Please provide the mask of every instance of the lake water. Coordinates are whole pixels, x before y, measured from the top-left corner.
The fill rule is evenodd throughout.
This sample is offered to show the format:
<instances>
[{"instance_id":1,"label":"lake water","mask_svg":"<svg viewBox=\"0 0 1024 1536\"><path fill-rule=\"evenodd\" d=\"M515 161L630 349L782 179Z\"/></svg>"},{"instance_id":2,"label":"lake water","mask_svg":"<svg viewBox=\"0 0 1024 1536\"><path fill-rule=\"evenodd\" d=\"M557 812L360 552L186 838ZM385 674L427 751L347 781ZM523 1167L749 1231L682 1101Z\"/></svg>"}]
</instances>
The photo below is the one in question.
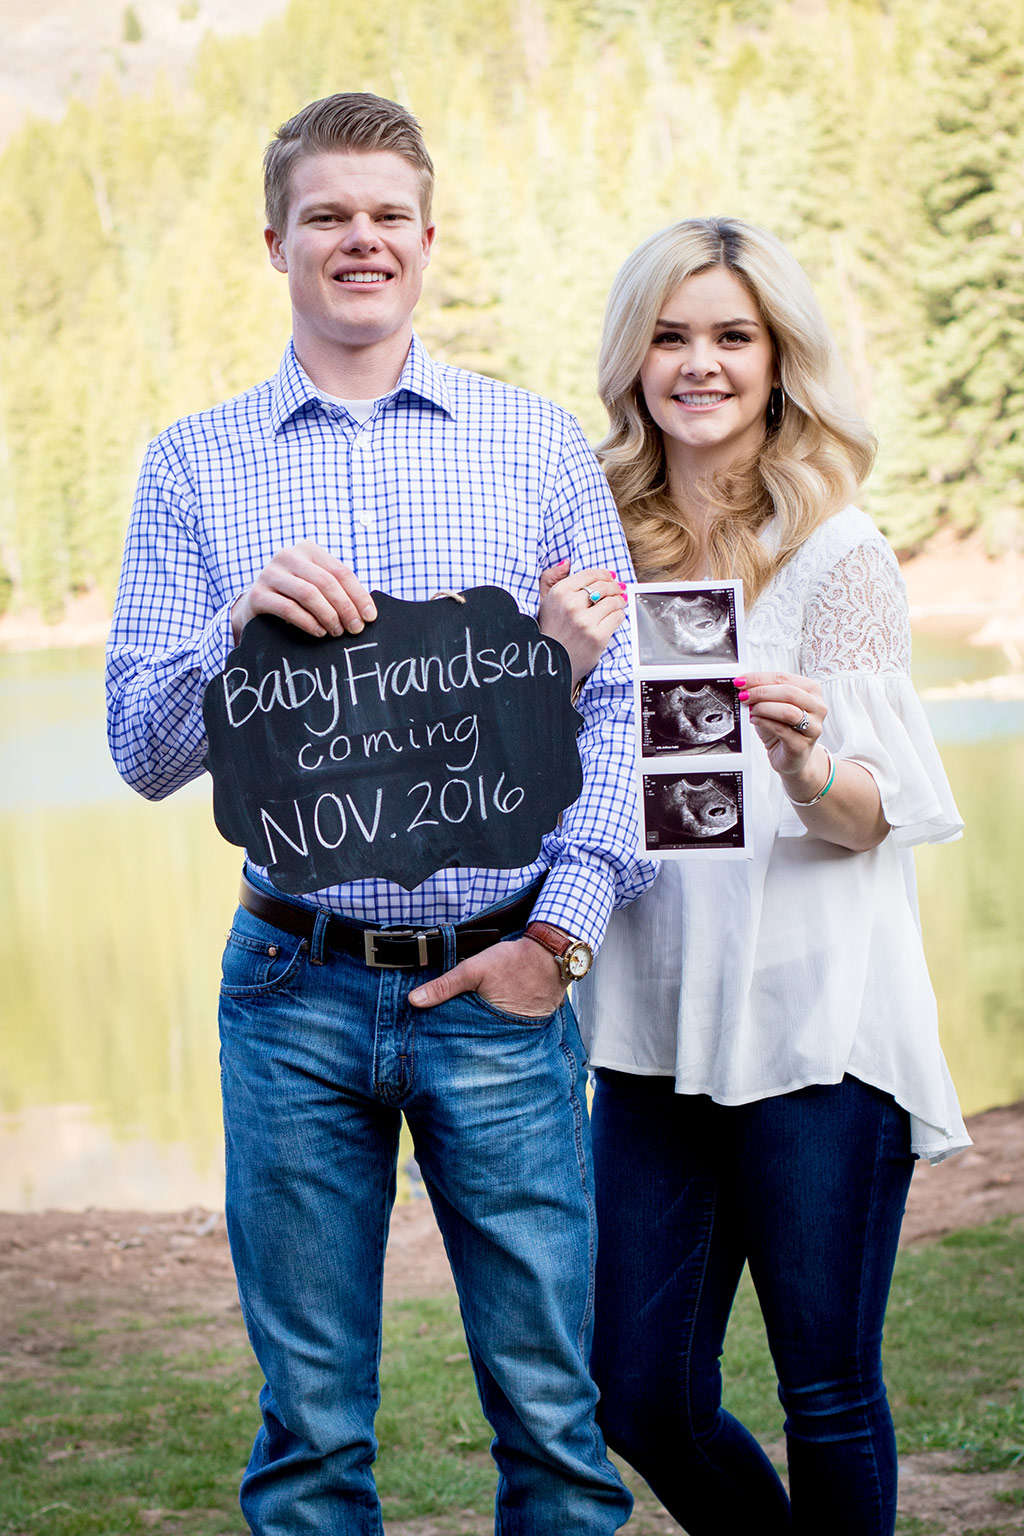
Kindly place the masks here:
<instances>
[{"instance_id":1,"label":"lake water","mask_svg":"<svg viewBox=\"0 0 1024 1536\"><path fill-rule=\"evenodd\" d=\"M241 854L215 833L205 781L161 804L148 805L123 786L109 763L103 729L101 656L93 651L0 654L0 1210L101 1207L152 1209L221 1204L223 1175L217 1059L216 996L221 946L234 906ZM968 832L961 843L918 851L922 916L947 1056L967 1113L1024 1097L1024 823L1019 813L1019 788L1024 779L1024 702L941 700L927 707ZM925 634L916 639L916 681L923 688L1004 671L1003 656Z\"/></svg>"}]
</instances>

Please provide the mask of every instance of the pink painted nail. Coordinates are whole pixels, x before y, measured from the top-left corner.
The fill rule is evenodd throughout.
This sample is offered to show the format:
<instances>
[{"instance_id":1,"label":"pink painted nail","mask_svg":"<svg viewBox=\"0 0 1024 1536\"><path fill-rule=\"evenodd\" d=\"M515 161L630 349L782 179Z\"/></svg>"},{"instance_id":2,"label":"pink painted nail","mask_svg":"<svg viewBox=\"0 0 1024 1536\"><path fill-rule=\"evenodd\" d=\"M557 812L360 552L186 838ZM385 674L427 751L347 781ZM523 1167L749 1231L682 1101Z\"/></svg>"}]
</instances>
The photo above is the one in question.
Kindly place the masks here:
<instances>
[{"instance_id":1,"label":"pink painted nail","mask_svg":"<svg viewBox=\"0 0 1024 1536\"><path fill-rule=\"evenodd\" d=\"M738 695L740 702L747 702L749 698L749 693L746 691L741 691Z\"/></svg>"},{"instance_id":2,"label":"pink painted nail","mask_svg":"<svg viewBox=\"0 0 1024 1536\"><path fill-rule=\"evenodd\" d=\"M737 677L732 680L734 685L738 688L746 686L746 679L742 677Z\"/></svg>"}]
</instances>

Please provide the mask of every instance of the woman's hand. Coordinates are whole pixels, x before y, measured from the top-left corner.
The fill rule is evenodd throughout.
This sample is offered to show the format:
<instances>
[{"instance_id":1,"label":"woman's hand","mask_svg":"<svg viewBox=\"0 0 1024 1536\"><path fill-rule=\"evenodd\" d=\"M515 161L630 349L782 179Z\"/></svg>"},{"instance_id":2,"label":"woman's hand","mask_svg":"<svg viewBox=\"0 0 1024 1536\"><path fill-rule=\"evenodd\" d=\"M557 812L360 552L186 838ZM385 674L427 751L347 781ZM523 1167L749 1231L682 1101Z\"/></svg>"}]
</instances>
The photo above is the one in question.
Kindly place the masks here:
<instances>
[{"instance_id":1,"label":"woman's hand","mask_svg":"<svg viewBox=\"0 0 1024 1536\"><path fill-rule=\"evenodd\" d=\"M748 703L751 723L765 746L773 769L780 775L791 798L798 801L809 801L822 787L828 775L828 765L823 751L817 750L827 712L820 686L816 681L797 675L777 673L752 673L734 680L741 701Z\"/></svg>"},{"instance_id":2,"label":"woman's hand","mask_svg":"<svg viewBox=\"0 0 1024 1536\"><path fill-rule=\"evenodd\" d=\"M538 623L542 633L560 642L569 654L572 665L572 679L574 688L593 670L625 613L625 588L615 573L605 570L590 570L570 574L570 563L567 559L541 574ZM591 601L590 592L601 594L598 601Z\"/></svg>"},{"instance_id":3,"label":"woman's hand","mask_svg":"<svg viewBox=\"0 0 1024 1536\"><path fill-rule=\"evenodd\" d=\"M765 746L771 764L802 821L814 835L857 853L870 850L883 841L890 829L884 815L875 778L860 764L845 760L835 762L833 771L829 755L819 742L827 712L819 683L798 675L775 673L751 673L733 680L742 702L748 703L751 722ZM816 799L828 782L827 796Z\"/></svg>"}]
</instances>

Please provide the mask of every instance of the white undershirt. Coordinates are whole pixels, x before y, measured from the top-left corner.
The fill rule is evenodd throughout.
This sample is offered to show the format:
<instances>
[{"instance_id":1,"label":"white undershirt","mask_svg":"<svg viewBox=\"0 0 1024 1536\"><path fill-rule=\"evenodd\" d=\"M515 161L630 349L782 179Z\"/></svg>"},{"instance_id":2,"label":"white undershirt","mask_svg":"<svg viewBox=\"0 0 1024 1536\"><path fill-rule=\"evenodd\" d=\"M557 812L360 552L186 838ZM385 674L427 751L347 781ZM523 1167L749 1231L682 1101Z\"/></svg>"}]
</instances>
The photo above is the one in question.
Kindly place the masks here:
<instances>
[{"instance_id":1,"label":"white undershirt","mask_svg":"<svg viewBox=\"0 0 1024 1536\"><path fill-rule=\"evenodd\" d=\"M321 389L320 394L324 400L339 406L344 409L361 424L366 422L372 414L378 399L343 399L329 394Z\"/></svg>"}]
</instances>

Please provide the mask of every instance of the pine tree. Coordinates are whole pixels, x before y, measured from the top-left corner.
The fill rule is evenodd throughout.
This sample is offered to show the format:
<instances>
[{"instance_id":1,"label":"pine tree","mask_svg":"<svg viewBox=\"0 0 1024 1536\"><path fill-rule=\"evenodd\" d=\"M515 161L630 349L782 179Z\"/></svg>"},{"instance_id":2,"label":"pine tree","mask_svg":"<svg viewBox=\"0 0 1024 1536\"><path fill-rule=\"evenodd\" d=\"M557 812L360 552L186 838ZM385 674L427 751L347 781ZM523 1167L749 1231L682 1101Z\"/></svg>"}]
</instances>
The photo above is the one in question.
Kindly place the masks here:
<instances>
[{"instance_id":1,"label":"pine tree","mask_svg":"<svg viewBox=\"0 0 1024 1536\"><path fill-rule=\"evenodd\" d=\"M307 101L337 89L370 89L406 102L422 121L438 168L438 242L416 324L435 355L550 394L576 412L594 439L605 427L594 386L596 349L607 287L625 255L652 230L691 214L734 213L776 229L810 270L868 411L881 426L881 460L866 502L901 546L918 544L944 519L963 529L984 522L994 546L1013 547L1020 536L1024 466L1023 0L982 0L968 11L949 0L823 0L796 13L758 0L431 0L351 1L293 0L287 12L250 37L206 39L187 90L160 84L146 97L124 96L114 79L56 123L28 123L0 156L0 208L10 253L0 272L0 565L10 602L58 612L69 593L95 583L112 590L132 484L145 441L169 421L265 378L276 365L288 333L287 286L268 268L261 236L260 153L279 124Z\"/></svg>"},{"instance_id":2,"label":"pine tree","mask_svg":"<svg viewBox=\"0 0 1024 1536\"><path fill-rule=\"evenodd\" d=\"M917 144L915 178L920 188L922 235L914 256L914 279L923 319L923 340L913 351L908 372L916 420L900 476L917 504L922 534L944 521L962 532L983 525L992 551L1024 547L1024 5L1021 0L981 0L968 11L944 0L933 11L928 118Z\"/></svg>"}]
</instances>

